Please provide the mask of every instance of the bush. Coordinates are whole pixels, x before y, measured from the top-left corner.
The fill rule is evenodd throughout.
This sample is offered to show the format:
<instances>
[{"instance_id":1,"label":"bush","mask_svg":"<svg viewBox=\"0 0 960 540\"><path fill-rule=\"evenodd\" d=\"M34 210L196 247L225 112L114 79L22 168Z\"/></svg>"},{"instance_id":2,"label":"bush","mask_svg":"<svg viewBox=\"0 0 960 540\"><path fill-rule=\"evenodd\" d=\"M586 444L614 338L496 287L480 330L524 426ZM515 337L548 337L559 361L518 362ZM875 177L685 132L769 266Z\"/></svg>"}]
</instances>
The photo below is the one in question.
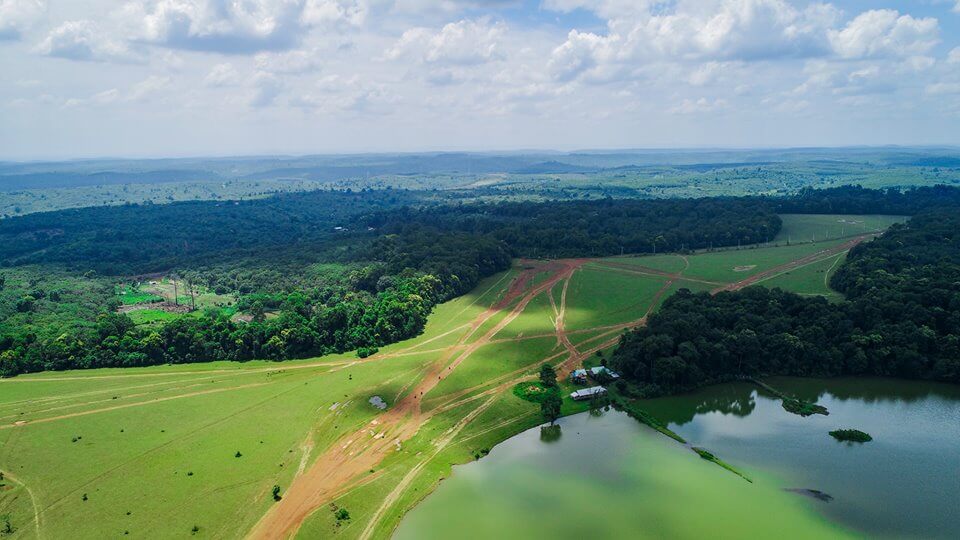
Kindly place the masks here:
<instances>
[{"instance_id":1,"label":"bush","mask_svg":"<svg viewBox=\"0 0 960 540\"><path fill-rule=\"evenodd\" d=\"M869 434L855 429L841 429L837 430L831 431L828 433L837 440L840 441L862 443L869 442L873 440Z\"/></svg>"},{"instance_id":2,"label":"bush","mask_svg":"<svg viewBox=\"0 0 960 540\"><path fill-rule=\"evenodd\" d=\"M375 354L378 352L378 348L372 347L360 347L357 351L357 356L360 358L366 358Z\"/></svg>"}]
</instances>

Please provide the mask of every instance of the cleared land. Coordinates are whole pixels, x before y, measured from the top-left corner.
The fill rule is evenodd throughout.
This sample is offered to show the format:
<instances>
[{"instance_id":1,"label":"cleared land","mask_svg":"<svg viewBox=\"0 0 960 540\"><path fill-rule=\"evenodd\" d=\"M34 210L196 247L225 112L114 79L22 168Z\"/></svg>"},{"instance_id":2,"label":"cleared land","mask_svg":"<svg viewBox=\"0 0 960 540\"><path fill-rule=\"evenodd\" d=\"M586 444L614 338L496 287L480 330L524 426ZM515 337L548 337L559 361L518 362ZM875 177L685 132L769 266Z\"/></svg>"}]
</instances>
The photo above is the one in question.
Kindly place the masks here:
<instances>
[{"instance_id":1,"label":"cleared land","mask_svg":"<svg viewBox=\"0 0 960 540\"><path fill-rule=\"evenodd\" d=\"M485 280L474 292L438 307L421 337L387 347L363 361L350 354L290 362L217 363L35 374L0 381L0 466L9 487L0 492L0 515L10 514L17 538L99 538L110 536L184 537L196 526L203 536L268 538L305 537L387 538L404 514L451 472L451 465L477 459L499 441L541 422L538 407L512 395L518 381L533 380L542 362L555 364L562 376L599 351L610 351L624 330L643 324L648 314L677 289L730 290L757 283L784 286L813 295L817 282L853 243L867 236L808 245L755 248L680 256L551 261L520 261L513 270ZM563 412L573 413L589 406L566 401ZM383 412L368 401L376 395L388 404ZM282 500L274 502L270 488L280 485ZM350 519L336 519L340 508L349 510Z\"/></svg>"}]
</instances>

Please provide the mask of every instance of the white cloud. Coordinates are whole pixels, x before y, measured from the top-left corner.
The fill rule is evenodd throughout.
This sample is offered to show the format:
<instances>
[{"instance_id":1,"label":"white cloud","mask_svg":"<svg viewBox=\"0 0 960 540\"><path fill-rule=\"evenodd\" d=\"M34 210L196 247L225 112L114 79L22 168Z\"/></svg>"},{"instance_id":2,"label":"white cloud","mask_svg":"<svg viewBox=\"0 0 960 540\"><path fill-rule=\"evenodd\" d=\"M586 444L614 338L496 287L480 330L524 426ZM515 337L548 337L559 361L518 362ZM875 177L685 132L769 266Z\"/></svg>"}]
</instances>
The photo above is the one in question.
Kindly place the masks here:
<instances>
[{"instance_id":1,"label":"white cloud","mask_svg":"<svg viewBox=\"0 0 960 540\"><path fill-rule=\"evenodd\" d=\"M137 39L157 45L179 49L218 52L226 54L248 54L264 51L288 50L296 46L310 28L342 24L355 25L364 22L367 12L367 0L246 0L242 1L206 0L138 0L125 7L125 17L138 28Z\"/></svg>"},{"instance_id":2,"label":"white cloud","mask_svg":"<svg viewBox=\"0 0 960 540\"><path fill-rule=\"evenodd\" d=\"M117 102L120 98L120 92L115 87L98 93L88 98L74 98L66 100L63 105L66 108L75 108L89 105L102 106L111 104Z\"/></svg>"},{"instance_id":3,"label":"white cloud","mask_svg":"<svg viewBox=\"0 0 960 540\"><path fill-rule=\"evenodd\" d=\"M506 28L502 23L493 23L488 20L461 20L447 24L437 32L420 27L407 30L395 44L385 54L386 58L391 59L411 58L420 62L451 65L474 65L504 58L500 47Z\"/></svg>"},{"instance_id":4,"label":"white cloud","mask_svg":"<svg viewBox=\"0 0 960 540\"><path fill-rule=\"evenodd\" d=\"M255 62L256 66L259 70L282 74L301 74L320 70L322 66L320 51L315 50L298 50L281 53L261 53L255 56Z\"/></svg>"},{"instance_id":5,"label":"white cloud","mask_svg":"<svg viewBox=\"0 0 960 540\"><path fill-rule=\"evenodd\" d=\"M239 81L239 75L235 67L230 63L222 63L214 66L204 79L203 84L208 87L219 88L237 85Z\"/></svg>"},{"instance_id":6,"label":"white cloud","mask_svg":"<svg viewBox=\"0 0 960 540\"><path fill-rule=\"evenodd\" d=\"M667 110L669 114L689 115L713 112L728 107L727 101L720 99L711 100L702 97L695 100L685 99L679 104Z\"/></svg>"},{"instance_id":7,"label":"white cloud","mask_svg":"<svg viewBox=\"0 0 960 540\"><path fill-rule=\"evenodd\" d=\"M20 39L25 28L38 21L47 9L46 0L0 0L0 41Z\"/></svg>"},{"instance_id":8,"label":"white cloud","mask_svg":"<svg viewBox=\"0 0 960 540\"><path fill-rule=\"evenodd\" d=\"M955 47L957 48L952 49L948 55L947 62L950 64L960 64L960 47Z\"/></svg>"},{"instance_id":9,"label":"white cloud","mask_svg":"<svg viewBox=\"0 0 960 540\"><path fill-rule=\"evenodd\" d=\"M926 86L925 92L930 95L936 96L945 95L960 94L960 83L936 83Z\"/></svg>"},{"instance_id":10,"label":"white cloud","mask_svg":"<svg viewBox=\"0 0 960 540\"><path fill-rule=\"evenodd\" d=\"M603 35L572 30L564 43L554 49L550 62L550 68L559 80L571 80L594 69L609 69L612 64L627 65L661 60L674 61L751 61L820 56L829 53L827 34L839 17L839 10L827 4L814 4L800 10L784 0L679 0L669 4L647 1L610 0L592 3L575 0L554 0L546 4L557 9L572 9L576 7L591 9L607 19L607 33Z\"/></svg>"},{"instance_id":11,"label":"white cloud","mask_svg":"<svg viewBox=\"0 0 960 540\"><path fill-rule=\"evenodd\" d=\"M169 77L152 75L146 79L134 85L127 97L127 101L139 102L148 99L153 95L158 93L169 86L173 80Z\"/></svg>"},{"instance_id":12,"label":"white cloud","mask_svg":"<svg viewBox=\"0 0 960 540\"><path fill-rule=\"evenodd\" d=\"M124 43L112 39L94 21L84 20L66 22L53 29L39 45L36 50L43 55L79 61L108 62L129 62L139 60Z\"/></svg>"},{"instance_id":13,"label":"white cloud","mask_svg":"<svg viewBox=\"0 0 960 540\"><path fill-rule=\"evenodd\" d=\"M252 84L253 90L248 99L248 103L251 107L260 108L274 105L284 88L282 81L273 74L264 72L258 72L252 80Z\"/></svg>"},{"instance_id":14,"label":"white cloud","mask_svg":"<svg viewBox=\"0 0 960 540\"><path fill-rule=\"evenodd\" d=\"M341 24L345 23L349 25L358 26L364 23L369 13L369 7L365 1L347 0L307 0L303 9L300 19L303 24L310 26L321 26Z\"/></svg>"},{"instance_id":15,"label":"white cloud","mask_svg":"<svg viewBox=\"0 0 960 540\"><path fill-rule=\"evenodd\" d=\"M847 24L843 30L830 32L830 40L836 53L842 58L903 57L914 55L922 55L930 51L939 41L939 22L933 18L918 19L908 15L900 15L896 10L871 10L861 14Z\"/></svg>"}]
</instances>

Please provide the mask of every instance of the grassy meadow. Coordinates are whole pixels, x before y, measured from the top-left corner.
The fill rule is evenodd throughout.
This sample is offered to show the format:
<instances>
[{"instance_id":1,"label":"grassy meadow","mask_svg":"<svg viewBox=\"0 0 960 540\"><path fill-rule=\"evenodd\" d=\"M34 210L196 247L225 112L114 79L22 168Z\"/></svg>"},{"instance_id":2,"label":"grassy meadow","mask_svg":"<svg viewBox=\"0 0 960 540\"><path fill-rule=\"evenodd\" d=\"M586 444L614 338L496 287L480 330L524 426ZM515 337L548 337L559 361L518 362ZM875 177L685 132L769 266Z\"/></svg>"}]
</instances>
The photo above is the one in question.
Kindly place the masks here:
<instances>
[{"instance_id":1,"label":"grassy meadow","mask_svg":"<svg viewBox=\"0 0 960 540\"><path fill-rule=\"evenodd\" d=\"M817 243L748 248L696 254L601 259L559 270L547 264L516 268L486 279L472 292L436 308L422 336L382 348L379 353L362 360L351 354L285 362L211 363L140 368L41 373L0 380L0 469L6 474L0 489L0 516L8 516L14 530L10 538L96 538L125 536L159 538L244 536L273 505L272 488L280 485L280 497L299 476L346 435L361 432L383 413L368 401L378 395L390 408L410 394L431 367L450 371L422 397L422 422L415 434L303 521L299 537L388 538L404 514L449 475L453 465L481 458L498 442L542 422L538 407L512 394L515 383L534 377L543 362L569 368L610 353L624 327L635 324L677 289L713 290L843 243L837 239ZM839 252L760 282L807 294L833 295L825 281L845 254ZM785 221L793 231L810 231L822 226L821 216L812 216L810 224L790 215ZM515 297L504 299L520 272L534 273ZM588 405L565 400L564 414L585 411Z\"/></svg>"}]
</instances>

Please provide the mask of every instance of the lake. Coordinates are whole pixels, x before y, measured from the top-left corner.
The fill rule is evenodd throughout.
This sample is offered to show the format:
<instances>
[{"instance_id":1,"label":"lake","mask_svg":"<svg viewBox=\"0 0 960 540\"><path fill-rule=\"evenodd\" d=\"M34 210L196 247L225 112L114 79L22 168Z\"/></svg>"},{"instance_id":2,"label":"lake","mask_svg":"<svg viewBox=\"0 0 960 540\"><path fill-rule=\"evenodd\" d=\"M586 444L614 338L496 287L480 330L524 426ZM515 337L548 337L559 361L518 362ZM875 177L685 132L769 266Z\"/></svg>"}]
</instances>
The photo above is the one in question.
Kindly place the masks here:
<instances>
[{"instance_id":1,"label":"lake","mask_svg":"<svg viewBox=\"0 0 960 540\"><path fill-rule=\"evenodd\" d=\"M784 411L779 401L748 384L720 385L682 396L644 401L644 407L697 447L704 447L754 480L752 484L692 453L689 449L613 410L598 417L584 414L560 420L562 435L554 442L542 442L539 428L524 432L495 447L487 458L455 469L453 475L401 522L396 539L549 537L556 538L740 538L744 537L833 538L846 536L960 538L960 386L881 379L817 379L769 378L775 388L827 406L831 415L802 418ZM872 434L874 441L861 445L837 442L826 433L837 428L857 428ZM828 503L790 490L816 490L833 498Z\"/></svg>"}]
</instances>

